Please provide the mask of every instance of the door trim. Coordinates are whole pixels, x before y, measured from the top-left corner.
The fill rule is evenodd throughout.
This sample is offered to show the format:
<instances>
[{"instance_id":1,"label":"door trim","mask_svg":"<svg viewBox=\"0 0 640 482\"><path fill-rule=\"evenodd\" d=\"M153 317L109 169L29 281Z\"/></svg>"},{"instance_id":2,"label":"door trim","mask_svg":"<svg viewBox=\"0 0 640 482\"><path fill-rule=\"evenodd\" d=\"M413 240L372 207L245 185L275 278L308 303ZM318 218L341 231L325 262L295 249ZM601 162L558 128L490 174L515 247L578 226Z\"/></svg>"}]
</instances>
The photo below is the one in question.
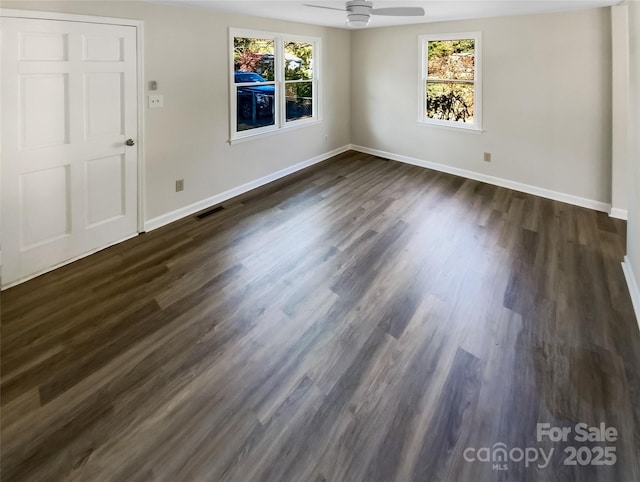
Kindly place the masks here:
<instances>
[{"instance_id":1,"label":"door trim","mask_svg":"<svg viewBox=\"0 0 640 482\"><path fill-rule=\"evenodd\" d=\"M145 218L146 214L145 197L145 166L146 162L145 147L145 88L144 65L144 20L139 20L52 12L24 10L0 8L0 17L43 20L52 20L85 23L102 24L124 26L131 26L136 28L136 41L137 107L137 145L138 149L137 162L137 234L145 232ZM2 290L21 283L106 248L114 244L124 241L124 239L108 246L104 246L75 258L70 259L28 277L17 280L9 284L1 286ZM1 247L0 248L0 267L2 266Z\"/></svg>"}]
</instances>

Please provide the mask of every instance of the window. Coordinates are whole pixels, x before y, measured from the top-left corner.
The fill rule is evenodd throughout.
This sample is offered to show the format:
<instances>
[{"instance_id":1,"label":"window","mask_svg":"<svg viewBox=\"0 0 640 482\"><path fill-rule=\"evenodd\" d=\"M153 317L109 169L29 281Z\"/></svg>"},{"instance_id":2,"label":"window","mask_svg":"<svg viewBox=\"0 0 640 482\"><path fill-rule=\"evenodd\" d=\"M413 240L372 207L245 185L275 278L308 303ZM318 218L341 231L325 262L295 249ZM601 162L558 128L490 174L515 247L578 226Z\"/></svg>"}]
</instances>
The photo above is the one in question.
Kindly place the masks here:
<instances>
[{"instance_id":1,"label":"window","mask_svg":"<svg viewBox=\"0 0 640 482\"><path fill-rule=\"evenodd\" d=\"M476 130L481 130L481 33L465 33L464 34L426 35L420 37L421 48L420 107L419 121L425 123Z\"/></svg>"},{"instance_id":2,"label":"window","mask_svg":"<svg viewBox=\"0 0 640 482\"><path fill-rule=\"evenodd\" d=\"M230 41L232 46L231 59L231 140L240 139L289 127L304 125L319 120L318 104L319 78L319 39L306 37L297 37L279 34L230 29Z\"/></svg>"}]
</instances>

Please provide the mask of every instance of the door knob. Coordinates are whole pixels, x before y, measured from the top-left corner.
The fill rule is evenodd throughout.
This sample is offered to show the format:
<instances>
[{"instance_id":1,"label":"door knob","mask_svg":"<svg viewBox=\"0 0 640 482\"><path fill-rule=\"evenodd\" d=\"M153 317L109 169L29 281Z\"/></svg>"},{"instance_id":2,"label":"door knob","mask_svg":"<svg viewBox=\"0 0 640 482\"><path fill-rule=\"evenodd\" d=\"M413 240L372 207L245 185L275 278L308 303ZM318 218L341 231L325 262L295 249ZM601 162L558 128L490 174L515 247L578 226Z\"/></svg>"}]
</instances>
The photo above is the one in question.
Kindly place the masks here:
<instances>
[{"instance_id":1,"label":"door knob","mask_svg":"<svg viewBox=\"0 0 640 482\"><path fill-rule=\"evenodd\" d=\"M127 139L125 143L128 146L133 146L135 145L135 141L132 139Z\"/></svg>"}]
</instances>

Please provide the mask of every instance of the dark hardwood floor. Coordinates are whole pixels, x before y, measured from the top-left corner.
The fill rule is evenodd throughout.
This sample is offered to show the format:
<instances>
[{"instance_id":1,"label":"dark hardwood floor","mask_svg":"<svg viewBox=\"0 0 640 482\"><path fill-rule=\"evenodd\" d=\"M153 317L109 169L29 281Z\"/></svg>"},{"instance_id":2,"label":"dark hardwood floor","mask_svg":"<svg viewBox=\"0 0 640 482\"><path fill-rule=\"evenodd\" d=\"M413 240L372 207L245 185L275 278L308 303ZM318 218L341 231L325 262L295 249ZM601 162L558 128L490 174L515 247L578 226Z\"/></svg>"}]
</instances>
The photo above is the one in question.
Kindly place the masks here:
<instances>
[{"instance_id":1,"label":"dark hardwood floor","mask_svg":"<svg viewBox=\"0 0 640 482\"><path fill-rule=\"evenodd\" d=\"M108 249L2 293L1 405L2 409L2 480L149 481L452 481L601 481L634 482L640 480L640 336L620 266L624 252L625 223L597 212L351 151L223 204L225 208L200 218L193 216ZM616 428L617 440L601 443L574 441L576 423ZM570 451L584 446L577 460L599 462L605 446L616 449L614 465L564 465ZM572 429L568 441L537 440L537 423ZM529 453L554 450L548 466L516 459L529 447ZM505 446L510 451L505 465L482 461L489 449L494 456Z\"/></svg>"}]
</instances>

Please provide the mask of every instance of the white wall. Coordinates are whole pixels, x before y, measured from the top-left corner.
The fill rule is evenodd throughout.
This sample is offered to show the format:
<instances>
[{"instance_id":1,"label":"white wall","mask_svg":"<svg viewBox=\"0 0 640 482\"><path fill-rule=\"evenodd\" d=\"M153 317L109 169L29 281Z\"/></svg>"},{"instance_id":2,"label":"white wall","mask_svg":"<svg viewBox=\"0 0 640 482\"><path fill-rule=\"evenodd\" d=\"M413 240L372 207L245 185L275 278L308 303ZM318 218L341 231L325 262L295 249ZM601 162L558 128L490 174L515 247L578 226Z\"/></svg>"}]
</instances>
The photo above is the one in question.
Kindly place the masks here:
<instances>
[{"instance_id":1,"label":"white wall","mask_svg":"<svg viewBox=\"0 0 640 482\"><path fill-rule=\"evenodd\" d=\"M350 143L349 70L350 37L348 31L258 18L133 1L58 1L2 0L2 7L137 19L145 21L145 80L156 80L159 85L158 94L164 95L164 109L146 110L146 220L153 219ZM323 42L323 123L235 145L229 145L229 112L228 27L256 29L321 37ZM175 193L176 179L185 179L185 191Z\"/></svg>"},{"instance_id":2,"label":"white wall","mask_svg":"<svg viewBox=\"0 0 640 482\"><path fill-rule=\"evenodd\" d=\"M628 267L631 272L631 277L635 280L629 283L632 288L634 283L637 291L640 281L640 107L640 2L636 1L628 1L629 9L629 110L628 124L629 154L629 197L627 235ZM636 303L636 312L640 323L640 292L636 291L632 295Z\"/></svg>"},{"instance_id":3,"label":"white wall","mask_svg":"<svg viewBox=\"0 0 640 482\"><path fill-rule=\"evenodd\" d=\"M611 201L611 20L609 8L562 13L439 23L357 31L352 35L352 140L354 144L459 168L606 203ZM418 35L429 33L452 33L478 31L483 32L484 133L480 135L418 124ZM484 151L493 153L492 163L482 162Z\"/></svg>"},{"instance_id":4,"label":"white wall","mask_svg":"<svg viewBox=\"0 0 640 482\"><path fill-rule=\"evenodd\" d=\"M628 5L623 5L611 7L612 35L612 190L611 195L612 215L623 217L627 209L628 168L627 155L627 110L629 99L629 32Z\"/></svg>"}]
</instances>

